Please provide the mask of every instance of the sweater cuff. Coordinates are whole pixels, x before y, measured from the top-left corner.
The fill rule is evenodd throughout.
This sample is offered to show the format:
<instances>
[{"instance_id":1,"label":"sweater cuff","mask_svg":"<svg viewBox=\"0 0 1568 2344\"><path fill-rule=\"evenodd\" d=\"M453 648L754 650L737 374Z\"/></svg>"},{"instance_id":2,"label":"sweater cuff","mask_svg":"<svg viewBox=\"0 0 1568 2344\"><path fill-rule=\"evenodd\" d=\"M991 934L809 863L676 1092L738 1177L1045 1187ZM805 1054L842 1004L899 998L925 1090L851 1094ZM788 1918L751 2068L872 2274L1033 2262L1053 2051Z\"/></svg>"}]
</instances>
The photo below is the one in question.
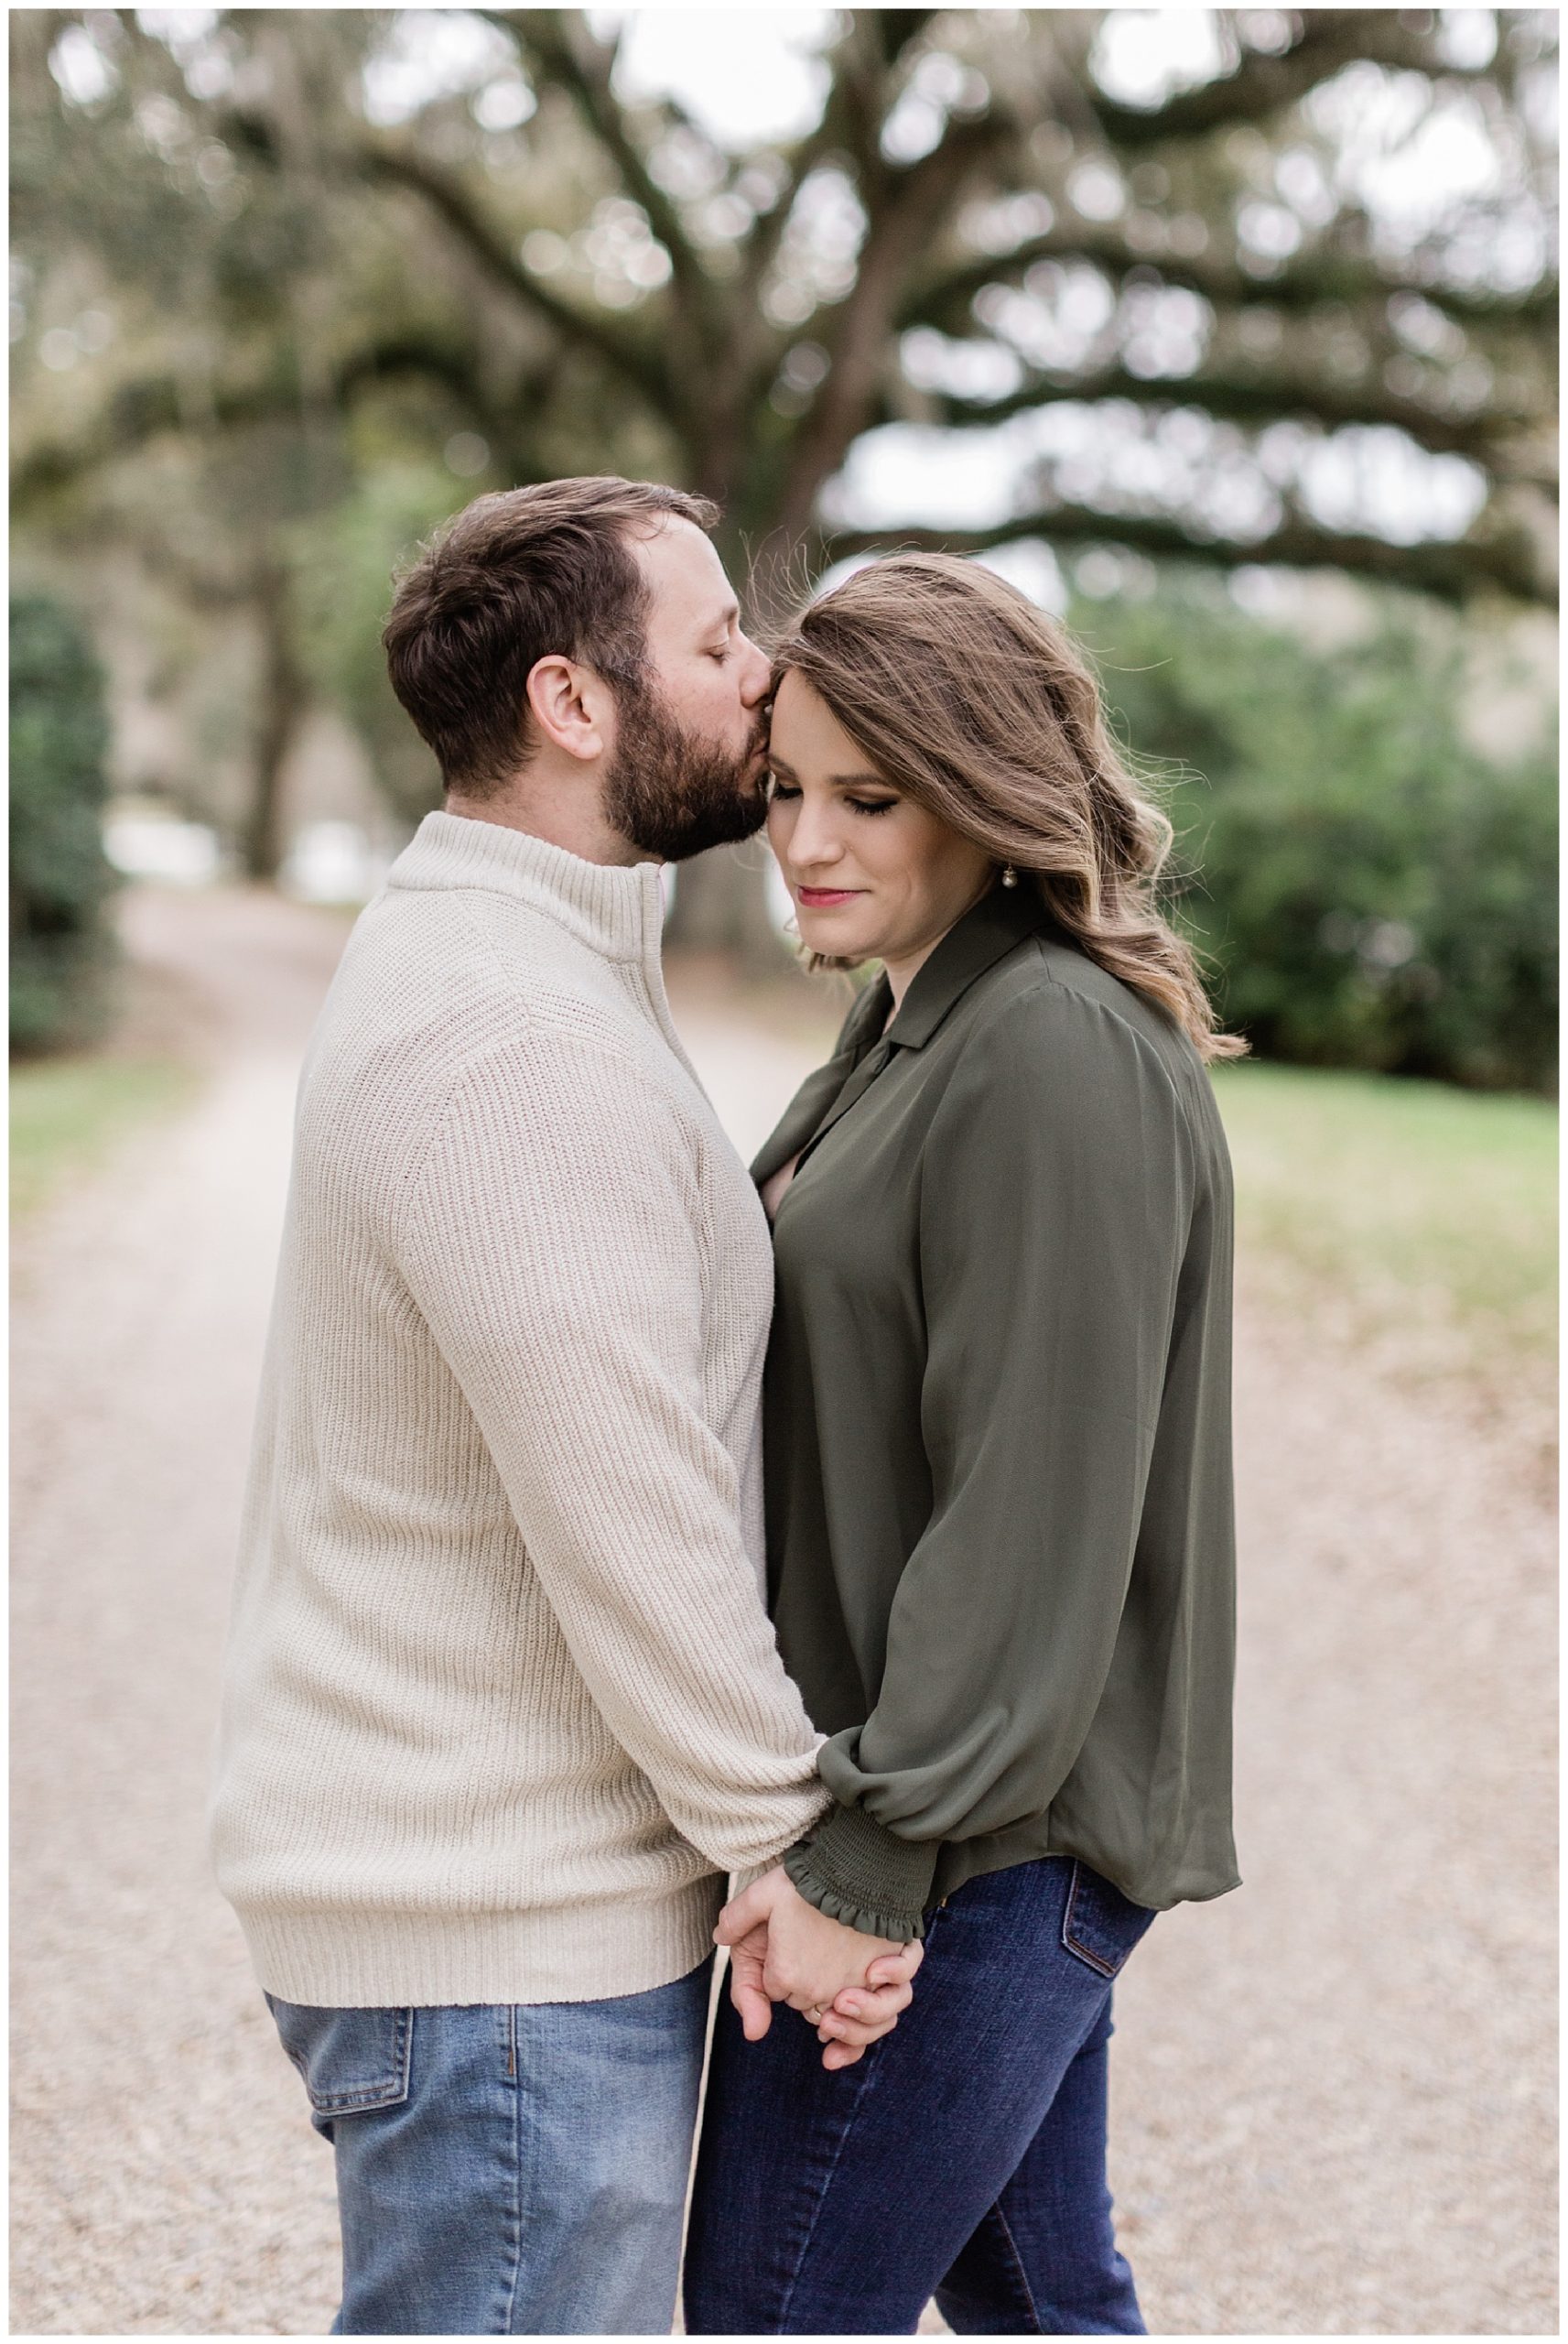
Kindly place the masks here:
<instances>
[{"instance_id":1,"label":"sweater cuff","mask_svg":"<svg viewBox=\"0 0 1568 2344\"><path fill-rule=\"evenodd\" d=\"M860 1808L835 1805L811 1837L789 1850L782 1860L788 1877L803 1897L830 1917L867 1934L897 1941L925 1937L924 1906L930 1897L941 1842L904 1839L885 1829Z\"/></svg>"}]
</instances>

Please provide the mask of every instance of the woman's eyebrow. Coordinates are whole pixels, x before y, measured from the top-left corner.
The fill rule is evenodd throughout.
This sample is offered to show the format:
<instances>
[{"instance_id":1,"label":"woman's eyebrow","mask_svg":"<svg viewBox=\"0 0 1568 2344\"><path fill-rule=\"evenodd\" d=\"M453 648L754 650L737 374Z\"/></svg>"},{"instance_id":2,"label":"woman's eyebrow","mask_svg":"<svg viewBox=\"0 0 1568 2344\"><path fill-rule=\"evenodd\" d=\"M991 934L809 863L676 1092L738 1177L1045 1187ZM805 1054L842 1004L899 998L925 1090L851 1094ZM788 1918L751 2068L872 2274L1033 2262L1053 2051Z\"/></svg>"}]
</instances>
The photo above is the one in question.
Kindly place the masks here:
<instances>
[{"instance_id":1,"label":"woman's eyebrow","mask_svg":"<svg viewBox=\"0 0 1568 2344\"><path fill-rule=\"evenodd\" d=\"M828 787L842 788L863 788L870 787L892 789L892 786L879 775L870 772L852 774L828 776ZM770 762L774 773L792 782L798 781L798 776L786 761L770 753Z\"/></svg>"}]
</instances>

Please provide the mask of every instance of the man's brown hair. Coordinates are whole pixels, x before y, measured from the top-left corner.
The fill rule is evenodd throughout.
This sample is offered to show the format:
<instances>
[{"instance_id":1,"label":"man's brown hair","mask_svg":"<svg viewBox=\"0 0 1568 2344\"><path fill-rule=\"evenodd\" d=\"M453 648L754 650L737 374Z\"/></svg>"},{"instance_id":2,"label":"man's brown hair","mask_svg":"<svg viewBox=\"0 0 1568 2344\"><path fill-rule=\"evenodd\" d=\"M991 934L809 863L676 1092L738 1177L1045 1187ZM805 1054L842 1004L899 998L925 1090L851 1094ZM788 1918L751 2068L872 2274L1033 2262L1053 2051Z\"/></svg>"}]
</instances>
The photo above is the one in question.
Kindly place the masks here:
<instances>
[{"instance_id":1,"label":"man's brown hair","mask_svg":"<svg viewBox=\"0 0 1568 2344\"><path fill-rule=\"evenodd\" d=\"M589 475L480 496L435 534L400 579L383 637L393 689L439 763L444 785L478 798L498 792L531 754L526 680L536 661L553 653L583 662L613 684L636 683L644 670L647 586L628 541L653 535L672 515L709 531L719 515L709 501L665 485Z\"/></svg>"}]
</instances>

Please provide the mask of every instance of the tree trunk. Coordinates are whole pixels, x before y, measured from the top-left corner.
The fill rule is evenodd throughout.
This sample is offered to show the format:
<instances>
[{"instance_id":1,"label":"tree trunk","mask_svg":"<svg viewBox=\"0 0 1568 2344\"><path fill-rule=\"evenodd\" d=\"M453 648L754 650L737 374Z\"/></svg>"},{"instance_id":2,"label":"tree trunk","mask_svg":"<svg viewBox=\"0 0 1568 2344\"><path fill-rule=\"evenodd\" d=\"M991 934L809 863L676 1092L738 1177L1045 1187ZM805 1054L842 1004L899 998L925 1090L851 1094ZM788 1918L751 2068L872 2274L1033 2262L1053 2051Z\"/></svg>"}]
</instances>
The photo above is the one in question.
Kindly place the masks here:
<instances>
[{"instance_id":1,"label":"tree trunk","mask_svg":"<svg viewBox=\"0 0 1568 2344\"><path fill-rule=\"evenodd\" d=\"M304 709L305 687L293 647L286 575L280 567L268 565L258 583L256 608L263 649L260 714L252 804L241 841L244 870L253 880L270 883L276 879L284 853L282 786L287 758Z\"/></svg>"},{"instance_id":2,"label":"tree trunk","mask_svg":"<svg viewBox=\"0 0 1568 2344\"><path fill-rule=\"evenodd\" d=\"M665 932L665 946L674 950L723 954L750 974L764 975L785 965L786 956L768 912L765 889L766 848L759 839L744 844L714 849L677 867L675 899Z\"/></svg>"}]
</instances>

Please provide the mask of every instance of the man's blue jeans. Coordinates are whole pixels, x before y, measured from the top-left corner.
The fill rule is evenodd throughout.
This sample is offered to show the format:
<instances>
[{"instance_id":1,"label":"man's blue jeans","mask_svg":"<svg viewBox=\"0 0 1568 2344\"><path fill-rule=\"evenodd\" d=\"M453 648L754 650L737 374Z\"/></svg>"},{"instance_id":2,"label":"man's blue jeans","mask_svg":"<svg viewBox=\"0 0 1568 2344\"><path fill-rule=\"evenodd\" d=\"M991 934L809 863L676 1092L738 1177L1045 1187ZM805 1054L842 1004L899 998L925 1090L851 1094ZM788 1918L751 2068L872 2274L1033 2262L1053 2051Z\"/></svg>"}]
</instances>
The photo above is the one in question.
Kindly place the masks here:
<instances>
[{"instance_id":1,"label":"man's blue jeans","mask_svg":"<svg viewBox=\"0 0 1568 2344\"><path fill-rule=\"evenodd\" d=\"M683 1979L648 1992L583 2003L344 2009L314 2008L267 1998L285 2046L305 2078L315 2125L334 2145L343 2252L343 2298L334 2334L669 2334L677 2286L681 2230L706 2034L711 1961Z\"/></svg>"},{"instance_id":2,"label":"man's blue jeans","mask_svg":"<svg viewBox=\"0 0 1568 2344\"><path fill-rule=\"evenodd\" d=\"M727 1999L721 2003L710 2064L686 2266L686 2319L690 2334L911 2334L930 2297L960 2335L1144 2333L1130 2272L1115 2245L1106 2179L1107 2062L1112 1980L1153 1917L1083 1863L1050 1857L983 1876L957 1890L932 1918L912 2004L892 2032L847 2070L825 2071L815 2030L788 2008L776 2008L765 2040L748 2046Z\"/></svg>"}]
</instances>

